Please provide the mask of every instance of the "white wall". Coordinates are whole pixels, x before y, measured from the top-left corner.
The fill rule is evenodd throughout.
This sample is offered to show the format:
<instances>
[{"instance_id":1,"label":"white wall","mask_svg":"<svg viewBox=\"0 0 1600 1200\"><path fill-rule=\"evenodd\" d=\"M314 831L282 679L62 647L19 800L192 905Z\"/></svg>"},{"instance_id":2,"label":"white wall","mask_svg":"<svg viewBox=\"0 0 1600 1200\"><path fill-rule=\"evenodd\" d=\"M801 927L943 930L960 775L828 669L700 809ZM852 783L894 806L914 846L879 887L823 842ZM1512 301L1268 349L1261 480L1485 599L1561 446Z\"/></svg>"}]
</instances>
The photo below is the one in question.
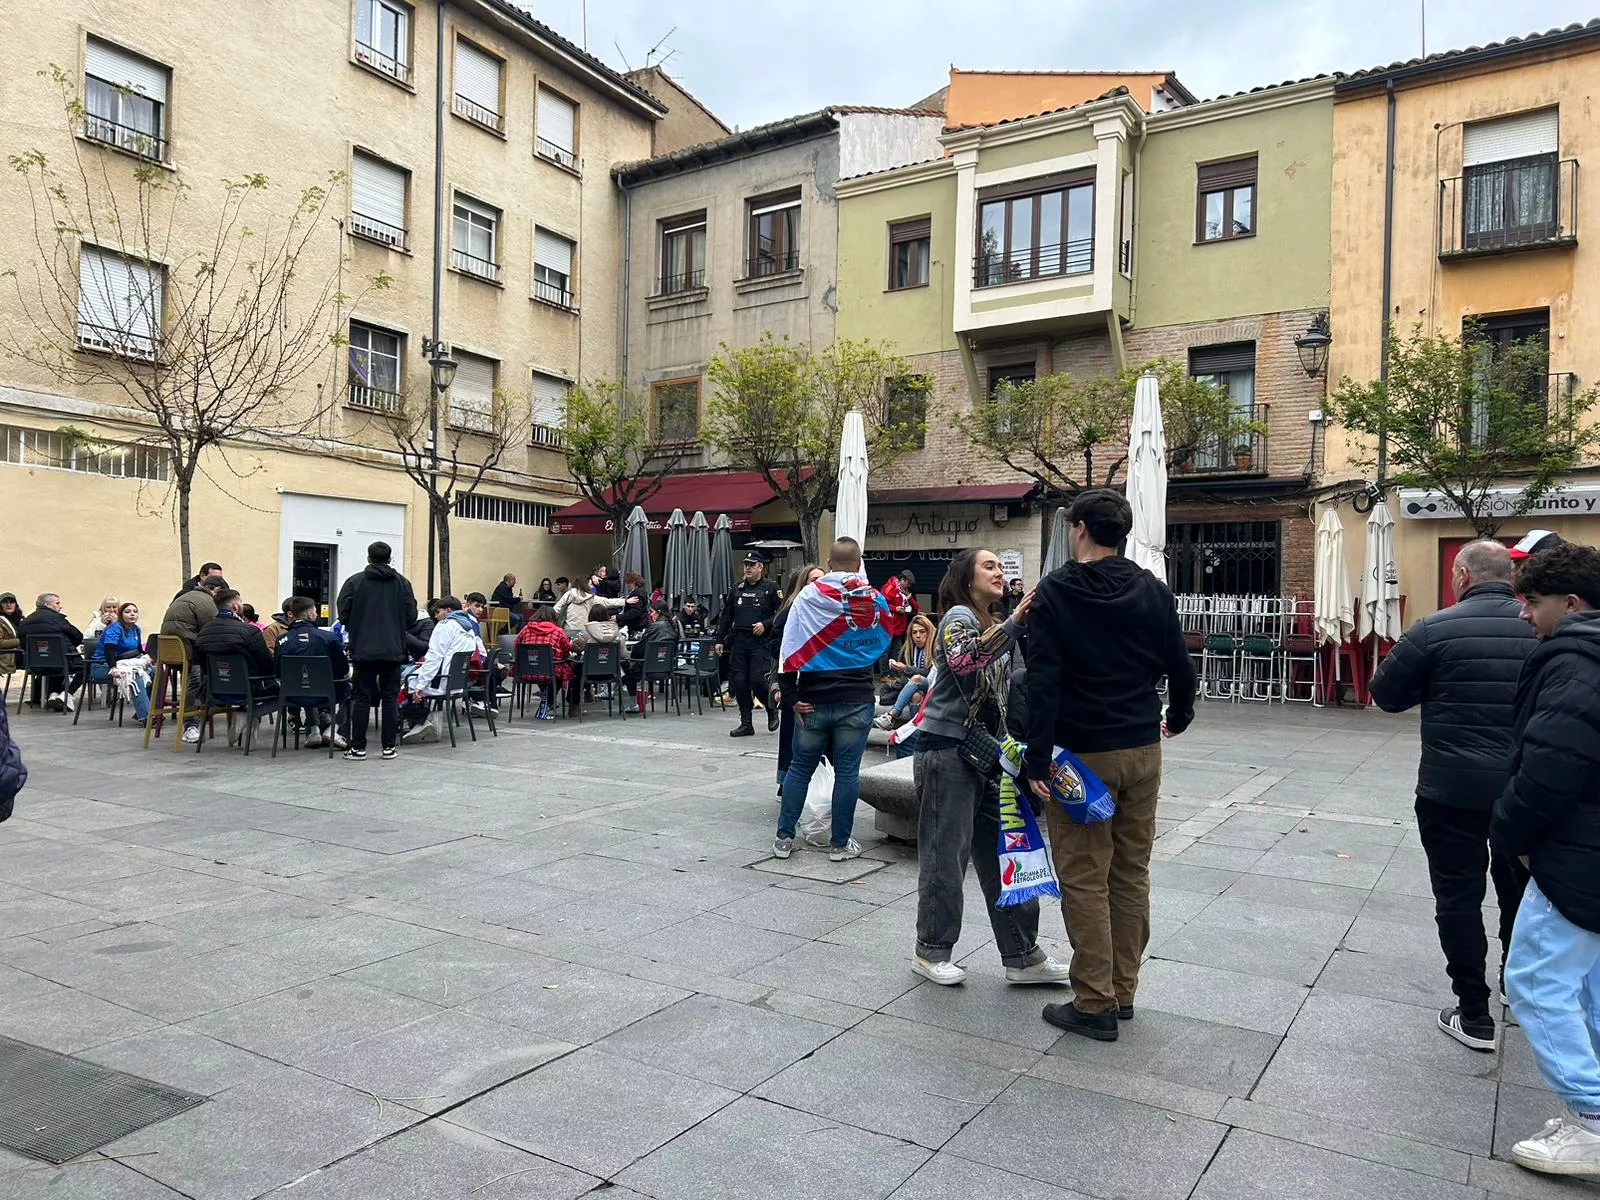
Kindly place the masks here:
<instances>
[{"instance_id":1,"label":"white wall","mask_svg":"<svg viewBox=\"0 0 1600 1200\"><path fill-rule=\"evenodd\" d=\"M294 542L329 544L337 546L333 575L334 595L345 580L365 568L369 543L382 540L392 547L394 564L404 564L406 506L343 498L286 493L281 496L278 589L272 603L291 594ZM267 611L257 604L258 611Z\"/></svg>"}]
</instances>

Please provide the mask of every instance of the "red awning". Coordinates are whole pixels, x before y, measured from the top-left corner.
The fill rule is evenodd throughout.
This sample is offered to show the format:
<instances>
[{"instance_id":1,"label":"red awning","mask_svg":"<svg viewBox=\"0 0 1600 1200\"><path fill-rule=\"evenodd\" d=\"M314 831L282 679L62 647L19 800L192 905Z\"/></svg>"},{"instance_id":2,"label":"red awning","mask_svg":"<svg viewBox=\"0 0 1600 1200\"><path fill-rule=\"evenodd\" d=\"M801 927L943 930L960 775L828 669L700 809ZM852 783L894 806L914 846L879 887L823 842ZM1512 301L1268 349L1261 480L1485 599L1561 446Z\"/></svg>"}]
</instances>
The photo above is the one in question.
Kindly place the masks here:
<instances>
[{"instance_id":1,"label":"red awning","mask_svg":"<svg viewBox=\"0 0 1600 1200\"><path fill-rule=\"evenodd\" d=\"M1027 481L990 485L944 486L880 490L870 491L869 496L870 503L889 505L943 503L1017 503L1027 498L1037 485Z\"/></svg>"},{"instance_id":2,"label":"red awning","mask_svg":"<svg viewBox=\"0 0 1600 1200\"><path fill-rule=\"evenodd\" d=\"M716 472L690 475L668 476L660 489L643 506L650 519L651 532L664 532L672 510L681 508L687 516L698 510L714 525L718 516L725 514L731 518L734 532L750 532L755 510L778 499L758 472ZM552 535L607 535L612 532L610 519L587 499L560 509L552 516L548 529Z\"/></svg>"}]
</instances>

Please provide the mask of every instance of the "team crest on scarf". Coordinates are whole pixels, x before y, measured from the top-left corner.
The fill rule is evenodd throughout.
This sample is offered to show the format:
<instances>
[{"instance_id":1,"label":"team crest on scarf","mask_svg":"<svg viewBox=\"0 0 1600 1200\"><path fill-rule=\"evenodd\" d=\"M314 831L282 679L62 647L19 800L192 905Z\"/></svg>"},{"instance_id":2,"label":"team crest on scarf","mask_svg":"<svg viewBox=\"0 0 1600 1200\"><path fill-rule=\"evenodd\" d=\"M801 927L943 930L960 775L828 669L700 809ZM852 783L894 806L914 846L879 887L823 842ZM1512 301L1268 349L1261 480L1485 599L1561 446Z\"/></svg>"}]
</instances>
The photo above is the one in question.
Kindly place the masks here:
<instances>
[{"instance_id":1,"label":"team crest on scarf","mask_svg":"<svg viewBox=\"0 0 1600 1200\"><path fill-rule=\"evenodd\" d=\"M786 622L780 656L781 672L843 670L867 667L876 663L890 643L890 636L882 622L888 614L888 604L861 573L834 571L804 588L794 599Z\"/></svg>"}]
</instances>

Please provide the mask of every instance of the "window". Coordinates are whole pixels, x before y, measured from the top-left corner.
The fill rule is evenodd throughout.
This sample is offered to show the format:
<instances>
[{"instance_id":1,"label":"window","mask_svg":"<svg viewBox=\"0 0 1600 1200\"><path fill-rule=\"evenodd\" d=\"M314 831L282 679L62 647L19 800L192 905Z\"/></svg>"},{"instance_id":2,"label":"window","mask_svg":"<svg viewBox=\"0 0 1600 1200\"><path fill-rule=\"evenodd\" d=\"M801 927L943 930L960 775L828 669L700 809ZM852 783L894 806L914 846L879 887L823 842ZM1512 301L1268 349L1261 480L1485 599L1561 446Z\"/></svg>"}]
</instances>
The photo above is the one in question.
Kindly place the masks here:
<instances>
[{"instance_id":1,"label":"window","mask_svg":"<svg viewBox=\"0 0 1600 1200\"><path fill-rule=\"evenodd\" d=\"M80 250L79 289L76 314L78 347L149 361L155 360L160 345L163 307L163 277L162 268L84 243Z\"/></svg>"},{"instance_id":2,"label":"window","mask_svg":"<svg viewBox=\"0 0 1600 1200\"><path fill-rule=\"evenodd\" d=\"M458 194L453 205L452 266L455 270L497 283L500 278L497 249L497 237L500 215L498 210Z\"/></svg>"},{"instance_id":3,"label":"window","mask_svg":"<svg viewBox=\"0 0 1600 1200\"><path fill-rule=\"evenodd\" d=\"M470 121L498 133L503 133L503 119L501 111L501 61L469 42L458 38L455 45L454 78L454 112Z\"/></svg>"},{"instance_id":4,"label":"window","mask_svg":"<svg viewBox=\"0 0 1600 1200\"><path fill-rule=\"evenodd\" d=\"M408 85L411 76L410 57L411 9L395 0L356 0L355 58L363 65Z\"/></svg>"},{"instance_id":5,"label":"window","mask_svg":"<svg viewBox=\"0 0 1600 1200\"><path fill-rule=\"evenodd\" d=\"M560 448L562 444L565 425L565 397L571 385L569 380L534 370L532 374L532 421L530 442L534 445Z\"/></svg>"},{"instance_id":6,"label":"window","mask_svg":"<svg viewBox=\"0 0 1600 1200\"><path fill-rule=\"evenodd\" d=\"M798 245L801 208L800 190L796 188L779 194L753 199L748 202L747 278L755 278L798 269Z\"/></svg>"},{"instance_id":7,"label":"window","mask_svg":"<svg viewBox=\"0 0 1600 1200\"><path fill-rule=\"evenodd\" d=\"M1256 230L1254 208L1258 163L1255 155L1249 157L1202 165L1197 168L1198 191L1196 242L1206 242L1252 236Z\"/></svg>"},{"instance_id":8,"label":"window","mask_svg":"<svg viewBox=\"0 0 1600 1200\"><path fill-rule=\"evenodd\" d=\"M1280 596L1282 529L1279 521L1231 521L1195 523L1173 523L1166 526L1166 548L1169 564L1168 571L1171 590L1180 594L1239 596Z\"/></svg>"},{"instance_id":9,"label":"window","mask_svg":"<svg viewBox=\"0 0 1600 1200\"><path fill-rule=\"evenodd\" d=\"M35 469L41 468L157 482L166 482L170 475L170 457L165 449L96 439L87 440L57 431L48 431L9 425L0 425L0 463Z\"/></svg>"},{"instance_id":10,"label":"window","mask_svg":"<svg viewBox=\"0 0 1600 1200\"><path fill-rule=\"evenodd\" d=\"M1547 413L1550 382L1548 370L1549 324L1548 308L1529 312L1482 317L1471 325L1470 334L1477 339L1479 364L1475 373L1480 385L1490 383L1521 398L1521 402L1536 414ZM1490 439L1491 407L1480 397L1474 396L1467 414L1471 443L1477 444Z\"/></svg>"},{"instance_id":11,"label":"window","mask_svg":"<svg viewBox=\"0 0 1600 1200\"><path fill-rule=\"evenodd\" d=\"M1243 421L1254 420L1255 342L1244 342L1190 348L1190 376L1224 390L1232 400L1234 416ZM1201 445L1193 448L1194 470L1215 471L1233 468L1236 441L1226 436L1219 435L1205 439ZM1242 441L1249 444L1252 440L1247 434Z\"/></svg>"},{"instance_id":12,"label":"window","mask_svg":"<svg viewBox=\"0 0 1600 1200\"><path fill-rule=\"evenodd\" d=\"M357 322L352 321L350 326L348 356L348 403L355 408L392 413L398 412L401 406L400 387L402 352L402 339L399 335Z\"/></svg>"},{"instance_id":13,"label":"window","mask_svg":"<svg viewBox=\"0 0 1600 1200\"><path fill-rule=\"evenodd\" d=\"M409 249L406 214L409 172L359 151L353 157L351 196L351 232L363 238L401 249Z\"/></svg>"},{"instance_id":14,"label":"window","mask_svg":"<svg viewBox=\"0 0 1600 1200\"><path fill-rule=\"evenodd\" d=\"M533 294L535 299L565 308L573 307L575 300L573 284L573 262L575 254L575 243L571 240L543 229L535 229L534 239Z\"/></svg>"},{"instance_id":15,"label":"window","mask_svg":"<svg viewBox=\"0 0 1600 1200\"><path fill-rule=\"evenodd\" d=\"M661 221L661 274L659 294L670 295L705 287L706 235L706 212L701 211Z\"/></svg>"},{"instance_id":16,"label":"window","mask_svg":"<svg viewBox=\"0 0 1600 1200\"><path fill-rule=\"evenodd\" d=\"M530 501L473 493L456 496L455 515L463 519L537 527L547 526L556 509L554 505Z\"/></svg>"},{"instance_id":17,"label":"window","mask_svg":"<svg viewBox=\"0 0 1600 1200\"><path fill-rule=\"evenodd\" d=\"M975 286L991 286L1036 278L1089 273L1093 268L1094 175L1092 170L1015 185L982 189L980 193L979 245L975 273Z\"/></svg>"},{"instance_id":18,"label":"window","mask_svg":"<svg viewBox=\"0 0 1600 1200\"><path fill-rule=\"evenodd\" d=\"M1467 125L1463 133L1464 245L1468 250L1498 245L1520 245L1552 237L1560 232L1558 217L1558 109L1553 108Z\"/></svg>"},{"instance_id":19,"label":"window","mask_svg":"<svg viewBox=\"0 0 1600 1200\"><path fill-rule=\"evenodd\" d=\"M891 379L886 383L884 424L890 428L901 428L908 434L912 445L919 449L926 445L926 432L927 400L930 380L924 376Z\"/></svg>"},{"instance_id":20,"label":"window","mask_svg":"<svg viewBox=\"0 0 1600 1200\"><path fill-rule=\"evenodd\" d=\"M992 400L998 398L1002 385L1008 384L1015 386L1034 381L1036 377L1036 368L1033 362L990 368L988 372L988 397ZM1011 406L1006 404L1006 412L996 411L996 432L1009 433L1011 428L1009 410Z\"/></svg>"},{"instance_id":21,"label":"window","mask_svg":"<svg viewBox=\"0 0 1600 1200\"><path fill-rule=\"evenodd\" d=\"M481 432L492 432L494 425L496 363L493 359L473 354L457 351L457 372L449 393L449 423L459 428Z\"/></svg>"},{"instance_id":22,"label":"window","mask_svg":"<svg viewBox=\"0 0 1600 1200\"><path fill-rule=\"evenodd\" d=\"M917 219L891 223L889 227L890 255L888 288L896 290L926 286L929 280L931 218L923 217Z\"/></svg>"},{"instance_id":23,"label":"window","mask_svg":"<svg viewBox=\"0 0 1600 1200\"><path fill-rule=\"evenodd\" d=\"M656 382L651 386L655 423L655 442L660 443L683 443L697 440L699 433L700 409L700 380L696 378Z\"/></svg>"},{"instance_id":24,"label":"window","mask_svg":"<svg viewBox=\"0 0 1600 1200\"><path fill-rule=\"evenodd\" d=\"M92 37L87 40L85 52L84 129L85 137L153 161L166 160L166 111L169 77L167 68Z\"/></svg>"},{"instance_id":25,"label":"window","mask_svg":"<svg viewBox=\"0 0 1600 1200\"><path fill-rule=\"evenodd\" d=\"M576 145L577 106L565 97L542 85L537 88L535 154L571 170L577 169Z\"/></svg>"}]
</instances>

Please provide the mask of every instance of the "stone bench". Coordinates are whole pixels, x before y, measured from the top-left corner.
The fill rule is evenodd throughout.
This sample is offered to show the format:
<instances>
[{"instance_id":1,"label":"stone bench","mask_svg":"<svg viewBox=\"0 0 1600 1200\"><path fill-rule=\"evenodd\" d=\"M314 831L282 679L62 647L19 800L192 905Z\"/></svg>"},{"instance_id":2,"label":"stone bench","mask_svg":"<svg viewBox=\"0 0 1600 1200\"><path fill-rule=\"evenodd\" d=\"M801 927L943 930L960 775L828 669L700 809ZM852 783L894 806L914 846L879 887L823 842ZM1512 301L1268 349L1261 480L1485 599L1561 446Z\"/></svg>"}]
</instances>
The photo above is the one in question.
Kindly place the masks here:
<instances>
[{"instance_id":1,"label":"stone bench","mask_svg":"<svg viewBox=\"0 0 1600 1200\"><path fill-rule=\"evenodd\" d=\"M917 840L918 806L913 780L913 758L907 757L862 768L860 776L859 799L876 810L874 827L877 831L895 839L913 843Z\"/></svg>"}]
</instances>

